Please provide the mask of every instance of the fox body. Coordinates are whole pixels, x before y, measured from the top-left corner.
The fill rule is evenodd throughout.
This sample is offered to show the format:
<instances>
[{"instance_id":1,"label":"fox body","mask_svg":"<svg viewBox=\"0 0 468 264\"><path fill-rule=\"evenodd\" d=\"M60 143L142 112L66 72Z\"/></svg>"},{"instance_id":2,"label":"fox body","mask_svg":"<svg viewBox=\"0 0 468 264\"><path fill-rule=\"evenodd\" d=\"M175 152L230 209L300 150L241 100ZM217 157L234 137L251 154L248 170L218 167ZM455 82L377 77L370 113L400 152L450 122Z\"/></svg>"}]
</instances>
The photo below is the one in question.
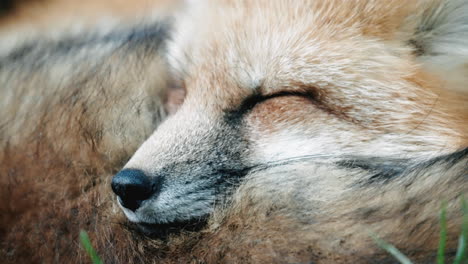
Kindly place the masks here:
<instances>
[{"instance_id":1,"label":"fox body","mask_svg":"<svg viewBox=\"0 0 468 264\"><path fill-rule=\"evenodd\" d=\"M448 253L454 254L461 221L459 200L468 190L468 124L467 90L468 36L468 0L371 1L232 1L217 1L189 1L179 4L176 12L166 17L150 16L143 23L112 26L101 30L33 37L20 46L17 39L5 38L0 62L2 91L7 96L1 101L2 117L7 121L0 131L5 138L2 171L9 172L31 156L45 163L39 167L45 183L54 179L45 176L53 169L67 172L66 181L76 193L89 184L108 187L108 174L114 172L127 157L132 156L112 181L112 188L117 195L117 203L137 230L150 237L121 240L110 246L107 241L118 236L121 227L108 228L105 221L94 220L97 239L103 234L99 244L109 261L224 262L304 262L335 263L391 261L368 236L372 231L419 261L432 260L437 246L439 205L446 200L449 223ZM52 187L43 187L32 175L38 168L25 166L18 174L27 179L29 188L47 188L57 201L73 199L66 195L57 195ZM188 223L205 223L199 230L170 235L168 240L160 241L160 233ZM26 214L26 209L2 220L7 241L14 241L22 231L9 231L13 216ZM101 209L99 220L117 216L119 211ZM7 189L12 174L4 173L2 179ZM96 188L94 192L105 192L111 201L109 190ZM115 203L107 202L104 207L112 209ZM82 199L77 208L91 201ZM23 154L11 156L12 149ZM19 230L28 222L15 225Z\"/></svg>"}]
</instances>

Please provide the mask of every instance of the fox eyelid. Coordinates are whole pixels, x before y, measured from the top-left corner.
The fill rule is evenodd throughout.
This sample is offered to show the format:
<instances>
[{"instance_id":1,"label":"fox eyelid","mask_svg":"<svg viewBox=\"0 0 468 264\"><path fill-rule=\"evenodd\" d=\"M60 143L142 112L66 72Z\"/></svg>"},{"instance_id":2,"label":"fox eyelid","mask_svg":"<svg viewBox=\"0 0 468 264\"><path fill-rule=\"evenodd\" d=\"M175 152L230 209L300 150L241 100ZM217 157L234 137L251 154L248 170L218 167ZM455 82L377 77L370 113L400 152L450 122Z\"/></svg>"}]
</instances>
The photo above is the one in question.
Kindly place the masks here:
<instances>
[{"instance_id":1,"label":"fox eyelid","mask_svg":"<svg viewBox=\"0 0 468 264\"><path fill-rule=\"evenodd\" d=\"M235 116L243 116L249 112L257 105L264 102L274 98L286 96L297 96L305 98L309 100L314 103L317 102L317 97L315 93L306 91L281 91L271 94L267 95L263 95L259 93L256 93L244 99L240 106L233 110L227 111L228 112Z\"/></svg>"},{"instance_id":2,"label":"fox eyelid","mask_svg":"<svg viewBox=\"0 0 468 264\"><path fill-rule=\"evenodd\" d=\"M307 91L279 91L281 92L274 93L270 95L263 96L263 101L278 97L287 96L295 96L304 97L310 100L317 100L317 96L315 93Z\"/></svg>"},{"instance_id":3,"label":"fox eyelid","mask_svg":"<svg viewBox=\"0 0 468 264\"><path fill-rule=\"evenodd\" d=\"M295 96L302 97L314 102L317 101L317 95L314 93L306 91L280 91L278 92L266 95L258 95L248 99L251 108L256 107L254 106L258 104L269 100L275 98L289 96Z\"/></svg>"}]
</instances>

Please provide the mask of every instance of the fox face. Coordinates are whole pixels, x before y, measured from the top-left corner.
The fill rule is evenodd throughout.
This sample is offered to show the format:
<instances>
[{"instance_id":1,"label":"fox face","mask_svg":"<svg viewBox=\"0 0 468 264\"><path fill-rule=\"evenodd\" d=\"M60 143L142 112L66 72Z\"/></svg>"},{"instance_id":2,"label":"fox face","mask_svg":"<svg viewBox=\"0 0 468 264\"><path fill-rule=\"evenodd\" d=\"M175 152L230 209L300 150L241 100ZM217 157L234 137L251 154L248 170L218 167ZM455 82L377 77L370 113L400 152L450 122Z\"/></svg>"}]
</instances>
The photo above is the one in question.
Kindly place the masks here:
<instances>
[{"instance_id":1,"label":"fox face","mask_svg":"<svg viewBox=\"0 0 468 264\"><path fill-rule=\"evenodd\" d=\"M176 19L172 36L167 43L167 59L175 80L185 92L184 100L178 107L139 148L122 170L113 178L112 187L125 214L131 221L143 224L160 224L191 221L205 217L220 203L240 186L260 174L268 176L272 169L285 168L285 172L272 174L271 182L288 182L294 180L287 170L299 163L339 164L358 157L365 158L422 160L435 155L447 154L466 146L467 140L465 94L453 96L452 91L461 91L460 82L447 82L439 62L452 60L458 66L461 57L443 45L468 45L468 37L450 44L450 29L463 29L462 36L467 36L466 19L456 20L456 16L467 18L460 10L468 10L468 1L260 1L225 1L192 2ZM340 178L349 183L360 180L350 175L332 176L319 186L313 186L310 182L300 188L302 195L337 188L349 188L336 185ZM312 171L300 173L305 180L316 177Z\"/></svg>"}]
</instances>

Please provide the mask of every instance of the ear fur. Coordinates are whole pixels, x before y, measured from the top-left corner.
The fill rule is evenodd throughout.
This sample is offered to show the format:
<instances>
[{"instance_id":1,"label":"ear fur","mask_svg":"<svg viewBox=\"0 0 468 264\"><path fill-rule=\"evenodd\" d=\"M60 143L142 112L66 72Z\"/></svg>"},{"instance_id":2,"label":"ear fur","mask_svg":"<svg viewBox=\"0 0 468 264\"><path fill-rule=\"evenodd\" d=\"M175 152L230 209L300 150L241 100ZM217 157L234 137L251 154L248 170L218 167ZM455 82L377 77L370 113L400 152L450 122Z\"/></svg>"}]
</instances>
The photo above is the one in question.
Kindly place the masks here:
<instances>
[{"instance_id":1,"label":"ear fur","mask_svg":"<svg viewBox=\"0 0 468 264\"><path fill-rule=\"evenodd\" d=\"M440 76L446 83L446 87L450 89L463 92L468 94L468 0L437 0L425 5L425 7L416 20L414 32L409 42L413 47L417 56L419 61L430 71Z\"/></svg>"}]
</instances>

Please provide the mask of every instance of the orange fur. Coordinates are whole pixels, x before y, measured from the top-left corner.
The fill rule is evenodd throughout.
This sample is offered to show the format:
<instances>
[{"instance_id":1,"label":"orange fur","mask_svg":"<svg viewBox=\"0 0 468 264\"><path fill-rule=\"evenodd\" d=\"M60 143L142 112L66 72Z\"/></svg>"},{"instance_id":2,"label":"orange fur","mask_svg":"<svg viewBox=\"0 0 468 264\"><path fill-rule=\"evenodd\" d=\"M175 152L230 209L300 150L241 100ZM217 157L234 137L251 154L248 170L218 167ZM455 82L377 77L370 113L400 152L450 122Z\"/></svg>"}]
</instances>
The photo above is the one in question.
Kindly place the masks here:
<instances>
[{"instance_id":1,"label":"orange fur","mask_svg":"<svg viewBox=\"0 0 468 264\"><path fill-rule=\"evenodd\" d=\"M249 140L261 146L268 145L286 128L300 128L300 135L327 135L316 143L334 140L326 148L346 149L345 155L372 154L381 149L372 142L390 134L396 144L382 151L402 158L449 153L468 145L468 113L466 94L445 88L442 78L427 71L417 59L414 49L402 45L416 25L412 18L423 11L420 5L436 5L443 0L413 1L398 0L308 1L301 7L295 1L273 3L269 0L249 1L212 1L205 11L183 20L178 27L196 25L197 32L181 32L169 48L182 50L183 55L194 54L180 71L187 75L183 89L176 84L167 91L166 63L156 54L122 54L121 49L98 61L104 70L95 72L72 68L76 82L57 85L65 89L58 92L40 89L55 85L53 78L38 70L24 77L21 72L8 83L18 91L3 109L8 120L0 121L0 258L4 263L89 263L89 258L78 242L79 229L87 230L99 255L108 263L390 263L394 260L375 245L367 232L372 231L395 245L416 261L433 261L437 246L439 201L448 200L449 234L448 250L455 249L461 221L458 197L468 191L466 181L445 174L450 168L462 174L466 169L466 158L451 167L441 163L425 174L414 167L407 176L422 175L416 186L402 180L365 189L352 181L352 176L360 176L358 169L336 167L328 163L287 165L262 175L253 174L234 192L227 205L218 205L205 226L185 229L157 238L145 236L122 215L110 188L111 177L120 170L136 150L156 130L157 146L149 145L150 152L171 149L184 139L184 128L191 132L210 123L196 124L200 120L223 116L223 111L235 109L260 82L262 95L284 94L258 103L245 115L245 133L249 133ZM130 24L154 6L162 6L159 13L172 12L175 4L170 1L97 1L51 0L23 6L2 21L2 30L32 28L36 31L54 28L58 20L71 25L77 13L89 29L103 16L115 16ZM242 70L255 68L255 63L270 66L260 81L243 76ZM288 32L288 28L297 28L290 40L300 36L304 42L288 42L283 38L275 38L278 32ZM321 186L323 198L310 193L301 197L303 187ZM27 95L37 93L47 99L27 104ZM159 128L165 114L159 114L161 103L172 116ZM190 33L200 34L187 43L177 40ZM275 185L271 183L289 173L293 176ZM307 49L311 42L320 44L312 52ZM363 89L376 83L378 88L370 92ZM298 63L288 69L283 61ZM312 17L310 9L323 15ZM170 58L179 63L184 58ZM309 180L309 175L323 175ZM310 202L314 208L303 207Z\"/></svg>"}]
</instances>

